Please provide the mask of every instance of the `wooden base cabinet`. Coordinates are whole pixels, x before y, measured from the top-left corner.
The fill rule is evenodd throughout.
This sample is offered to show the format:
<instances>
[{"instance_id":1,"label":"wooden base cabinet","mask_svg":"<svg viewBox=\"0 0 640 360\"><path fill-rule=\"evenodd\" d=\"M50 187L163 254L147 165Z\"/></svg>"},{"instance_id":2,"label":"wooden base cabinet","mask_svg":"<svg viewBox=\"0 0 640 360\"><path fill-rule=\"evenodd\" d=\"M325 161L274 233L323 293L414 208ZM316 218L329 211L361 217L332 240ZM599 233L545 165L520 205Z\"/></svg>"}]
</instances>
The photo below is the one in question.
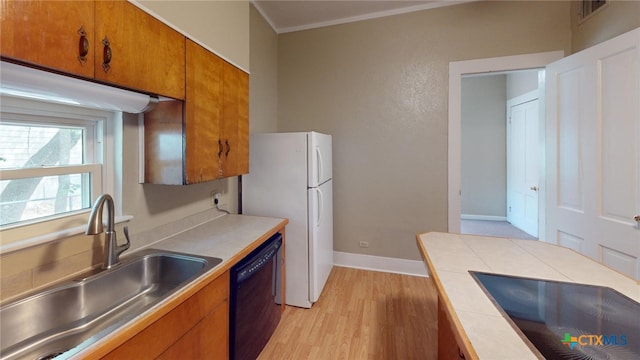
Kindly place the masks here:
<instances>
[{"instance_id":1,"label":"wooden base cabinet","mask_svg":"<svg viewBox=\"0 0 640 360\"><path fill-rule=\"evenodd\" d=\"M188 359L224 359L228 358L229 326L229 272L227 271L167 314L109 353L102 359L175 359L179 358Z\"/></svg>"},{"instance_id":2,"label":"wooden base cabinet","mask_svg":"<svg viewBox=\"0 0 640 360\"><path fill-rule=\"evenodd\" d=\"M456 335L453 330L451 322L445 310L441 299L438 296L438 360L445 360L474 359L470 356L469 356L459 344Z\"/></svg>"},{"instance_id":3,"label":"wooden base cabinet","mask_svg":"<svg viewBox=\"0 0 640 360\"><path fill-rule=\"evenodd\" d=\"M171 360L175 359L228 359L229 355L229 338L228 325L226 332L222 329L229 321L229 303L225 302L214 309L212 313L210 314L158 357L161 359Z\"/></svg>"}]
</instances>

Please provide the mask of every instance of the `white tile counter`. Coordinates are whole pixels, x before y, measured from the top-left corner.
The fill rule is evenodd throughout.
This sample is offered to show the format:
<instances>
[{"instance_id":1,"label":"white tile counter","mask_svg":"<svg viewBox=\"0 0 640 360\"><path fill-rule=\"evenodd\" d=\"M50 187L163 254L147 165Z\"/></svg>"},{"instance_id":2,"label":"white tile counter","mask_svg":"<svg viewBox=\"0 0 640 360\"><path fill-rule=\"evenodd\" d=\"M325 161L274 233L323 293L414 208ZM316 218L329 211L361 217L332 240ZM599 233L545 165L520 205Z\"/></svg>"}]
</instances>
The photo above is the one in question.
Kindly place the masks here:
<instances>
[{"instance_id":1,"label":"white tile counter","mask_svg":"<svg viewBox=\"0 0 640 360\"><path fill-rule=\"evenodd\" d=\"M260 244L250 247L257 240L265 237L265 234L273 234L275 230L283 226L283 219L240 215L225 215L204 223L155 243L151 243L146 247L156 249L188 253L198 255L217 257L224 261L216 267L224 267L230 261L236 262L239 254L248 253Z\"/></svg>"},{"instance_id":2,"label":"white tile counter","mask_svg":"<svg viewBox=\"0 0 640 360\"><path fill-rule=\"evenodd\" d=\"M469 270L517 276L603 286L612 288L640 303L640 283L570 249L538 241L431 232L417 235L417 242L430 273L435 282L439 295L451 317L458 333L480 359L536 359L537 357L490 300L471 275Z\"/></svg>"}]
</instances>

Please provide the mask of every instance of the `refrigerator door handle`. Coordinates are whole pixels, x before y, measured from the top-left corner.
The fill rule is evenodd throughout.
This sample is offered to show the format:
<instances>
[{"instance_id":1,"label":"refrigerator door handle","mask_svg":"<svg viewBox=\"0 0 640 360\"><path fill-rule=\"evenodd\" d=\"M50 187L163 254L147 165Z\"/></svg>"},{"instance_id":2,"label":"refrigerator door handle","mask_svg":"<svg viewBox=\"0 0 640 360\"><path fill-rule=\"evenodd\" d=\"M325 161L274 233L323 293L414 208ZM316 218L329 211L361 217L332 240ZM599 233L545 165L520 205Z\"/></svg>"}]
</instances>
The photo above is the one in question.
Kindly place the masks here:
<instances>
[{"instance_id":1,"label":"refrigerator door handle","mask_svg":"<svg viewBox=\"0 0 640 360\"><path fill-rule=\"evenodd\" d=\"M323 194L321 190L320 189L316 189L316 190L318 194L318 211L317 218L316 227L320 227L320 221L322 216L324 201Z\"/></svg>"},{"instance_id":2,"label":"refrigerator door handle","mask_svg":"<svg viewBox=\"0 0 640 360\"><path fill-rule=\"evenodd\" d=\"M317 166L317 182L318 186L321 182L323 178L322 176L323 164L322 154L319 146L316 146Z\"/></svg>"}]
</instances>

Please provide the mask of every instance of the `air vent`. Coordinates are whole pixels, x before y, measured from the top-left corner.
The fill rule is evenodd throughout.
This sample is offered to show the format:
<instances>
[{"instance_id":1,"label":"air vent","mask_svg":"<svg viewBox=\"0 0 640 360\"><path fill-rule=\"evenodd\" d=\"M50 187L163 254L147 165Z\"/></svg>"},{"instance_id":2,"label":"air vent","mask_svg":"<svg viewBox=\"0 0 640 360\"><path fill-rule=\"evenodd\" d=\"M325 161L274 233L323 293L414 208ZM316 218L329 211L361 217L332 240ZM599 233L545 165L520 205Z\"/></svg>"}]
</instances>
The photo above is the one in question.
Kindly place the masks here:
<instances>
[{"instance_id":1,"label":"air vent","mask_svg":"<svg viewBox=\"0 0 640 360\"><path fill-rule=\"evenodd\" d=\"M579 22L584 21L591 17L594 13L603 8L609 2L606 0L582 0L580 4L579 13L578 12Z\"/></svg>"}]
</instances>

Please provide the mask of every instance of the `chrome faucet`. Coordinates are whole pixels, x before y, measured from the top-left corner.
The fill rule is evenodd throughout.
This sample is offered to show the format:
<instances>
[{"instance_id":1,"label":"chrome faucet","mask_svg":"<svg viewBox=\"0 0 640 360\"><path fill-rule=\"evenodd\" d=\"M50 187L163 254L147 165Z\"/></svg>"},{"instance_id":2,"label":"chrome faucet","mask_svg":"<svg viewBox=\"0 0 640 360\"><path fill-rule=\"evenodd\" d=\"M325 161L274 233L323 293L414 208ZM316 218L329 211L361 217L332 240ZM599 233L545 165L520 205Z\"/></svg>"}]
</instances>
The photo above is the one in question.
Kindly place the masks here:
<instances>
[{"instance_id":1,"label":"chrome faucet","mask_svg":"<svg viewBox=\"0 0 640 360\"><path fill-rule=\"evenodd\" d=\"M107 194L101 194L96 200L92 208L87 226L86 235L96 235L104 232L102 214L105 203L107 207L107 227L105 235L104 252L104 257L102 269L109 269L119 264L119 255L130 247L130 241L127 228L124 229L125 237L127 241L125 245L117 246L117 240L116 233L114 229L114 222L115 214L113 198Z\"/></svg>"}]
</instances>

